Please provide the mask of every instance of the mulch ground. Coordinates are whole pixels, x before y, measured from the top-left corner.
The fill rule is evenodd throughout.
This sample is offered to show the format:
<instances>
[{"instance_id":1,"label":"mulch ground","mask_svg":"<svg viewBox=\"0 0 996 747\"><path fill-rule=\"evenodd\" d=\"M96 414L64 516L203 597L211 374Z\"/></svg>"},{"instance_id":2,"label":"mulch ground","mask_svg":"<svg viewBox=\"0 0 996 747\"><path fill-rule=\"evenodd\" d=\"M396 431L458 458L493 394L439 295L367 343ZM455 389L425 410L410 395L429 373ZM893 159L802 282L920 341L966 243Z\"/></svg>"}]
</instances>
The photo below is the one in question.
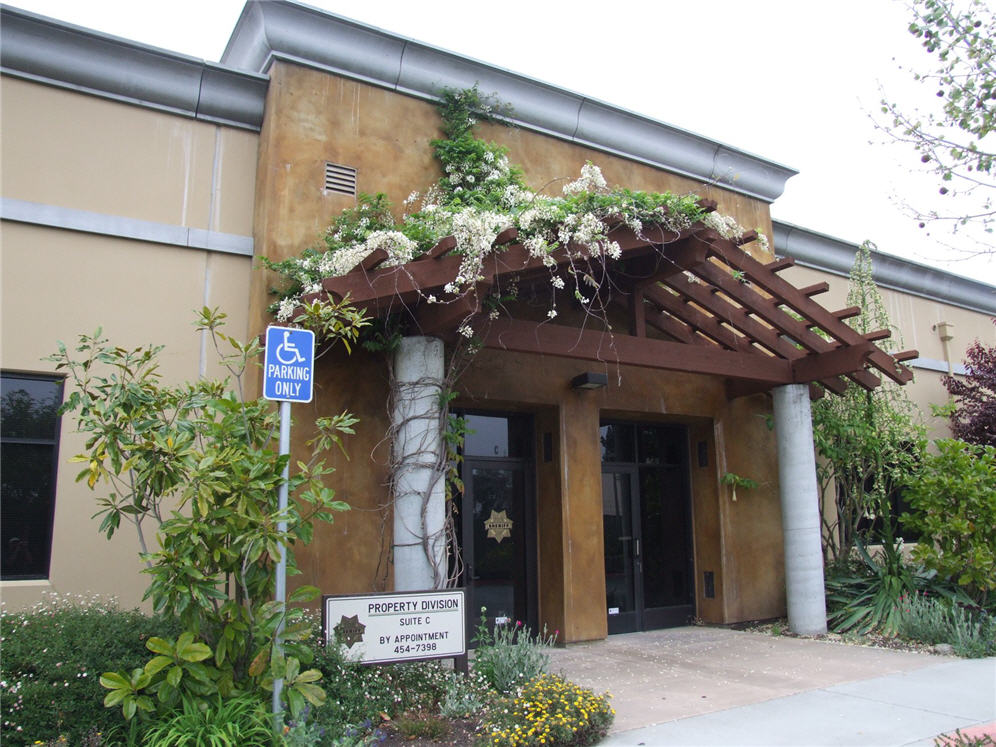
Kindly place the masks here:
<instances>
[{"instance_id":1,"label":"mulch ground","mask_svg":"<svg viewBox=\"0 0 996 747\"><path fill-rule=\"evenodd\" d=\"M808 636L798 635L789 631L786 619L748 624L742 626L732 626L736 629L747 632L824 641L845 644L922 653L938 653L932 645L877 633L861 634L851 633L843 634L831 632L825 634Z\"/></svg>"},{"instance_id":2,"label":"mulch ground","mask_svg":"<svg viewBox=\"0 0 996 747\"><path fill-rule=\"evenodd\" d=\"M457 719L449 720L438 717L419 715L412 715L412 720L428 723L432 722L432 729L442 729L444 733L433 736L406 736L400 726L401 720L387 721L381 724L380 731L386 735L384 740L377 744L386 747L414 746L421 747L448 747L456 745L473 745L477 737L478 721L467 719Z\"/></svg>"}]
</instances>

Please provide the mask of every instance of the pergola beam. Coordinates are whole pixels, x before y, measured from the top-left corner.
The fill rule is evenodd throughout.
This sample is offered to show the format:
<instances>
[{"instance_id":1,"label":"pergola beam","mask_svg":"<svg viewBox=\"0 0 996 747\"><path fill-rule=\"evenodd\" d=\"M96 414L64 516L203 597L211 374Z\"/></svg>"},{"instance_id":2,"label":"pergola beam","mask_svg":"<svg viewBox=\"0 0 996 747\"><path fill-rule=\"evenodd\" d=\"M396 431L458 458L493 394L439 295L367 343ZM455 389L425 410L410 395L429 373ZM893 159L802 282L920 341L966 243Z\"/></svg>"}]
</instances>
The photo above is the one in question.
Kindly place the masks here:
<instances>
[{"instance_id":1,"label":"pergola beam","mask_svg":"<svg viewBox=\"0 0 996 747\"><path fill-rule=\"evenodd\" d=\"M609 237L623 252L617 261L582 246L562 247L546 257L533 256L518 240L518 230L509 227L496 236L495 251L486 257L478 284L458 296L448 296L442 288L455 277L463 261L453 237L443 238L425 256L401 266L383 267L387 252L373 251L348 274L322 281L326 293L337 298L349 297L356 306L378 317L405 309L423 332L451 339L460 323L480 315L482 298L513 275L522 288L558 272L563 277L592 273L601 281L600 303L617 305L627 310L629 334L620 335L535 322L497 322L484 328L486 346L722 376L734 381L755 382L738 390L817 381L835 394L844 391L847 378L870 390L882 381L864 367L870 364L902 384L913 375L900 363L917 355L913 350L890 356L872 343L888 336L885 330L862 335L841 321L861 313L856 306L830 313L811 298L828 290L826 282L797 288L776 275L794 262L788 258L762 264L738 247L757 236L749 231L734 242L700 225L679 233L658 225L646 225L638 234L620 221L610 224ZM647 338L649 328L660 331L677 342ZM715 209L713 201L701 201L704 210ZM680 273L686 273L697 282L685 282ZM441 302L428 303L432 295Z\"/></svg>"},{"instance_id":2,"label":"pergola beam","mask_svg":"<svg viewBox=\"0 0 996 747\"><path fill-rule=\"evenodd\" d=\"M857 344L862 341L859 333L839 321L825 309L802 293L789 283L773 273L765 272L763 266L744 252L737 250L732 251L720 242L713 242L712 245L717 254L730 266L744 273L767 293L778 298L800 315L846 344ZM898 383L904 384L912 379L912 372L896 363L894 359L882 350L876 348L868 357L870 363Z\"/></svg>"},{"instance_id":3,"label":"pergola beam","mask_svg":"<svg viewBox=\"0 0 996 747\"><path fill-rule=\"evenodd\" d=\"M478 332L484 346L495 349L572 358L600 362L720 376L729 378L762 381L772 385L794 382L791 363L781 358L723 350L713 346L701 346L587 330L546 323L527 322L514 320L497 320Z\"/></svg>"}]
</instances>

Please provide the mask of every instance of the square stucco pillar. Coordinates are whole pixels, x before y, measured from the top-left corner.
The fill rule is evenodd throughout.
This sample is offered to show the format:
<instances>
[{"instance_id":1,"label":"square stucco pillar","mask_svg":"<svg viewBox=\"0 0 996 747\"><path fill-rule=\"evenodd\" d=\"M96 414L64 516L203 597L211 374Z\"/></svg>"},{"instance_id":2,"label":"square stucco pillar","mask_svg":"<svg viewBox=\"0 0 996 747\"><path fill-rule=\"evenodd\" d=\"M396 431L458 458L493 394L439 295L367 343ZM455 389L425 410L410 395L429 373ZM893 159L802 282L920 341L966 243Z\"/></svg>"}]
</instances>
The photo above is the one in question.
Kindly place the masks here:
<instances>
[{"instance_id":1,"label":"square stucco pillar","mask_svg":"<svg viewBox=\"0 0 996 747\"><path fill-rule=\"evenodd\" d=\"M821 634L827 631L818 489L808 385L792 384L773 388L774 410L784 544L787 604L789 628L795 633L805 635Z\"/></svg>"},{"instance_id":2,"label":"square stucco pillar","mask_svg":"<svg viewBox=\"0 0 996 747\"><path fill-rule=\"evenodd\" d=\"M394 355L395 388L391 422L395 432L392 451L395 474L393 537L394 583L396 591L405 591L444 588L447 577L444 470L440 468L445 459L445 446L441 437L441 392L444 380L444 348L442 340L430 337L403 337Z\"/></svg>"},{"instance_id":3,"label":"square stucco pillar","mask_svg":"<svg viewBox=\"0 0 996 747\"><path fill-rule=\"evenodd\" d=\"M563 447L561 451L562 517L563 527L564 611L565 621L560 640L565 643L606 638L607 632L601 467L601 453L599 437L600 392L571 391L562 402L560 430Z\"/></svg>"}]
</instances>

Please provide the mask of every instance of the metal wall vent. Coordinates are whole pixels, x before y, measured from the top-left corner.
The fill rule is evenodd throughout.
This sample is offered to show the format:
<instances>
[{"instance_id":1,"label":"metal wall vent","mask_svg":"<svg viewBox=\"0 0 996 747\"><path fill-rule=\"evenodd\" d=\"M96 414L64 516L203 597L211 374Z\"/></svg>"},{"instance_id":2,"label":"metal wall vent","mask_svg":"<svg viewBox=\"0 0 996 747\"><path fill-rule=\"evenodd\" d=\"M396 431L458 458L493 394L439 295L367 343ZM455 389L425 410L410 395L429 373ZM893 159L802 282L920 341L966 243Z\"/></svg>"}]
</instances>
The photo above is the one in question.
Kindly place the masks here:
<instances>
[{"instance_id":1,"label":"metal wall vent","mask_svg":"<svg viewBox=\"0 0 996 747\"><path fill-rule=\"evenodd\" d=\"M332 193L352 196L356 196L357 176L357 169L350 167L326 162L325 166L324 189L326 193Z\"/></svg>"}]
</instances>

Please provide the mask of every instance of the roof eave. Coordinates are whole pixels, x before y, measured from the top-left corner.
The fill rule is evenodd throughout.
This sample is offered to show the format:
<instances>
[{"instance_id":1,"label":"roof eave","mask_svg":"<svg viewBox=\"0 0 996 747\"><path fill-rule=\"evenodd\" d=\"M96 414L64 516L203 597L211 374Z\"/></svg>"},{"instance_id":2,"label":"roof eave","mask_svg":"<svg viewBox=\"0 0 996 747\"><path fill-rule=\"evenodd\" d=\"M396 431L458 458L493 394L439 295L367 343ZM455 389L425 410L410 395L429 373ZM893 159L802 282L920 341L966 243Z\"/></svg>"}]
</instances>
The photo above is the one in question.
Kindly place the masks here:
<instances>
[{"instance_id":1,"label":"roof eave","mask_svg":"<svg viewBox=\"0 0 996 747\"><path fill-rule=\"evenodd\" d=\"M246 5L222 57L223 64L265 74L276 59L313 67L427 100L437 100L442 89L460 89L478 85L484 93L495 93L513 112L511 119L518 126L605 152L618 155L770 203L783 193L786 181L796 174L795 170L704 137L643 116L516 73L288 0L251 0Z\"/></svg>"},{"instance_id":2,"label":"roof eave","mask_svg":"<svg viewBox=\"0 0 996 747\"><path fill-rule=\"evenodd\" d=\"M873 280L880 286L989 315L996 315L996 290L992 285L878 251L872 251ZM788 223L777 221L773 223L774 249L777 255L792 257L798 264L840 275L849 276L858 246L852 243Z\"/></svg>"},{"instance_id":3,"label":"roof eave","mask_svg":"<svg viewBox=\"0 0 996 747\"><path fill-rule=\"evenodd\" d=\"M207 121L257 131L262 126L263 108L268 80L264 75L242 71L94 31L7 6L0 6L0 64L3 74Z\"/></svg>"}]
</instances>

